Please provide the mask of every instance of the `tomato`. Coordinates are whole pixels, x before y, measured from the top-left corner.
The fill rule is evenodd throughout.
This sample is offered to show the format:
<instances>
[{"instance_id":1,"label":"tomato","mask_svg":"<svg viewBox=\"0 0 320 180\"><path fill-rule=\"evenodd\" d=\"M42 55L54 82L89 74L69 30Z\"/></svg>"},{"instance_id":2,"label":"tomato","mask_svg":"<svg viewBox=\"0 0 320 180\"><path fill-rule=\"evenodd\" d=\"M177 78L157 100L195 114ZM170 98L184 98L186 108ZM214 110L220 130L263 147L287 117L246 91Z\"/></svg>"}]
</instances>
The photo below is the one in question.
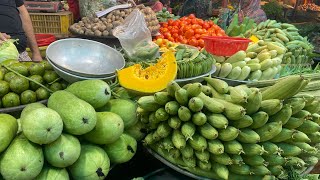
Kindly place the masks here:
<instances>
[{"instance_id":1,"label":"tomato","mask_svg":"<svg viewBox=\"0 0 320 180\"><path fill-rule=\"evenodd\" d=\"M195 32L195 34L203 34L204 32L204 30L202 29L196 29Z\"/></svg>"},{"instance_id":2,"label":"tomato","mask_svg":"<svg viewBox=\"0 0 320 180\"><path fill-rule=\"evenodd\" d=\"M164 39L164 36L162 34L157 36L156 35L156 39Z\"/></svg>"},{"instance_id":3,"label":"tomato","mask_svg":"<svg viewBox=\"0 0 320 180\"><path fill-rule=\"evenodd\" d=\"M173 28L170 32L172 33L170 34L179 33L179 29L177 28Z\"/></svg>"},{"instance_id":4,"label":"tomato","mask_svg":"<svg viewBox=\"0 0 320 180\"><path fill-rule=\"evenodd\" d=\"M189 40L189 44L196 47L198 46L198 41L195 39L193 38Z\"/></svg>"},{"instance_id":5,"label":"tomato","mask_svg":"<svg viewBox=\"0 0 320 180\"><path fill-rule=\"evenodd\" d=\"M179 26L179 22L178 21L174 21L172 24L172 26L177 27Z\"/></svg>"},{"instance_id":6,"label":"tomato","mask_svg":"<svg viewBox=\"0 0 320 180\"><path fill-rule=\"evenodd\" d=\"M172 25L174 21L175 20L169 19L168 21L168 25L171 26L172 26Z\"/></svg>"},{"instance_id":7,"label":"tomato","mask_svg":"<svg viewBox=\"0 0 320 180\"><path fill-rule=\"evenodd\" d=\"M175 42L174 38L170 37L167 39L172 42Z\"/></svg>"},{"instance_id":8,"label":"tomato","mask_svg":"<svg viewBox=\"0 0 320 180\"><path fill-rule=\"evenodd\" d=\"M199 34L195 34L193 37L196 39L200 39L201 37L201 35Z\"/></svg>"},{"instance_id":9,"label":"tomato","mask_svg":"<svg viewBox=\"0 0 320 180\"><path fill-rule=\"evenodd\" d=\"M191 23L195 25L195 24L199 24L198 23L197 19L193 19L192 18Z\"/></svg>"},{"instance_id":10,"label":"tomato","mask_svg":"<svg viewBox=\"0 0 320 180\"><path fill-rule=\"evenodd\" d=\"M198 24L202 26L204 24L204 20L200 19L197 19L197 24Z\"/></svg>"},{"instance_id":11,"label":"tomato","mask_svg":"<svg viewBox=\"0 0 320 180\"><path fill-rule=\"evenodd\" d=\"M190 38L194 36L194 31L191 29L188 30L184 33L186 34L184 34L186 38Z\"/></svg>"},{"instance_id":12,"label":"tomato","mask_svg":"<svg viewBox=\"0 0 320 180\"><path fill-rule=\"evenodd\" d=\"M190 27L194 30L198 29L202 29L202 26L201 26L197 24L194 24Z\"/></svg>"},{"instance_id":13,"label":"tomato","mask_svg":"<svg viewBox=\"0 0 320 180\"><path fill-rule=\"evenodd\" d=\"M199 39L198 42L198 46L200 47L204 47L204 40L203 39Z\"/></svg>"},{"instance_id":14,"label":"tomato","mask_svg":"<svg viewBox=\"0 0 320 180\"><path fill-rule=\"evenodd\" d=\"M177 37L178 39L179 35L178 33L174 33L173 32L172 37L176 39Z\"/></svg>"},{"instance_id":15,"label":"tomato","mask_svg":"<svg viewBox=\"0 0 320 180\"><path fill-rule=\"evenodd\" d=\"M165 22L160 26L163 27L168 27L168 24L169 23Z\"/></svg>"},{"instance_id":16,"label":"tomato","mask_svg":"<svg viewBox=\"0 0 320 180\"><path fill-rule=\"evenodd\" d=\"M193 19L197 18L196 17L194 14L190 14L188 17L188 18Z\"/></svg>"},{"instance_id":17,"label":"tomato","mask_svg":"<svg viewBox=\"0 0 320 180\"><path fill-rule=\"evenodd\" d=\"M211 26L207 23L205 23L202 25L203 29L209 29Z\"/></svg>"},{"instance_id":18,"label":"tomato","mask_svg":"<svg viewBox=\"0 0 320 180\"><path fill-rule=\"evenodd\" d=\"M167 39L169 39L170 36L171 38L171 33L167 32L166 32L162 35Z\"/></svg>"}]
</instances>

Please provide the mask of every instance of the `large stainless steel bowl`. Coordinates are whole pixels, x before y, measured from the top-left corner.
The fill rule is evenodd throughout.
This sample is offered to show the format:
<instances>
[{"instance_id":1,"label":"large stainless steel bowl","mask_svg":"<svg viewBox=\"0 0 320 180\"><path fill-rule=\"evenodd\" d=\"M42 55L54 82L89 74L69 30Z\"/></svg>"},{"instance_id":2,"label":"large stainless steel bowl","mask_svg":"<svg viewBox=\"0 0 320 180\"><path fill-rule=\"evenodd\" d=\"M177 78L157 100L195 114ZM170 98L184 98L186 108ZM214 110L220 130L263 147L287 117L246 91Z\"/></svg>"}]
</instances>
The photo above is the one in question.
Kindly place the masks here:
<instances>
[{"instance_id":1,"label":"large stainless steel bowl","mask_svg":"<svg viewBox=\"0 0 320 180\"><path fill-rule=\"evenodd\" d=\"M122 69L125 65L125 61L123 56L119 52L112 48L104 44L95 41L83 39L75 38L69 38L56 41L49 45L46 51L47 58L56 66L60 69L64 71L78 76L89 77L104 77L114 75L116 71Z\"/></svg>"},{"instance_id":2,"label":"large stainless steel bowl","mask_svg":"<svg viewBox=\"0 0 320 180\"><path fill-rule=\"evenodd\" d=\"M94 78L79 76L72 74L63 70L58 67L49 59L48 60L48 61L51 65L56 73L63 79L70 83L72 83L83 80L98 79L105 80L103 81L108 81L112 80L116 77L115 73L114 75L98 78Z\"/></svg>"}]
</instances>

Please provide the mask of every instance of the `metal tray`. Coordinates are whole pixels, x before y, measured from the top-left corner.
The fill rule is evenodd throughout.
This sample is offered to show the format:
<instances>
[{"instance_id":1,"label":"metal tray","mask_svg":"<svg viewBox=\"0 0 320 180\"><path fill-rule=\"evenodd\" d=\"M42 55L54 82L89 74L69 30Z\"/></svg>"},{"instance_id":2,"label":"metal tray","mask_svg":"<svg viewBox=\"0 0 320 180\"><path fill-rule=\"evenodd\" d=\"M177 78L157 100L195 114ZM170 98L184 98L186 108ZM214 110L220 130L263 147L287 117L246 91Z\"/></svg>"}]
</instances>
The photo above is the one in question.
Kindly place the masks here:
<instances>
[{"instance_id":1,"label":"metal tray","mask_svg":"<svg viewBox=\"0 0 320 180\"><path fill-rule=\"evenodd\" d=\"M213 74L216 70L216 66L213 65L211 71L202 75L197 76L195 77L180 79L176 79L175 81L180 85L188 84L189 83L201 82L205 79L203 78Z\"/></svg>"},{"instance_id":2,"label":"metal tray","mask_svg":"<svg viewBox=\"0 0 320 180\"><path fill-rule=\"evenodd\" d=\"M22 105L14 107L6 108L0 108L0 113L6 113L15 112L22 111L28 104L24 105ZM36 103L47 104L48 100L42 100L40 101L39 101Z\"/></svg>"}]
</instances>

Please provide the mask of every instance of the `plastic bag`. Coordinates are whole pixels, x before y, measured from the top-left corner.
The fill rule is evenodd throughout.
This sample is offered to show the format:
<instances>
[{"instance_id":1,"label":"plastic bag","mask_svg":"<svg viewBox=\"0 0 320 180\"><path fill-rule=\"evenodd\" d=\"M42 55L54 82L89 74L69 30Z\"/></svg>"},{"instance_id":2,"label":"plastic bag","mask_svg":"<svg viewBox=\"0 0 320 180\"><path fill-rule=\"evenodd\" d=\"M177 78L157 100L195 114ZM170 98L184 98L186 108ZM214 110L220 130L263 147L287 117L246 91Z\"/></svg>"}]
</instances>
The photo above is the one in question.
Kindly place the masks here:
<instances>
[{"instance_id":1,"label":"plastic bag","mask_svg":"<svg viewBox=\"0 0 320 180\"><path fill-rule=\"evenodd\" d=\"M153 42L152 43L152 38L150 30L148 29L145 21L144 16L139 10L133 10L130 14L124 21L123 25L117 26L113 31L113 35L118 38L123 49L126 54L131 61L140 62L140 61L153 60L159 56L159 46Z\"/></svg>"},{"instance_id":2,"label":"plastic bag","mask_svg":"<svg viewBox=\"0 0 320 180\"><path fill-rule=\"evenodd\" d=\"M0 44L0 62L7 60L17 60L19 56L19 53L15 45L14 44L15 40L10 39L10 40L5 41Z\"/></svg>"}]
</instances>

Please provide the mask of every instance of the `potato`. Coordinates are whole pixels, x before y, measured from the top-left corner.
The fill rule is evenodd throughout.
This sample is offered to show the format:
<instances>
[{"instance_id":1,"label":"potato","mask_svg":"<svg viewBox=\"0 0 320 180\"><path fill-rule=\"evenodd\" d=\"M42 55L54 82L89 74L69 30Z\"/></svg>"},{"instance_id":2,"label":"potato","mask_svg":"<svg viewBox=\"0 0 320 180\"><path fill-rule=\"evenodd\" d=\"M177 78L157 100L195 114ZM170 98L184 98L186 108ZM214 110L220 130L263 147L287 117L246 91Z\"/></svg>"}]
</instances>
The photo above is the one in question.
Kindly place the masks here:
<instances>
[{"instance_id":1,"label":"potato","mask_svg":"<svg viewBox=\"0 0 320 180\"><path fill-rule=\"evenodd\" d=\"M94 31L98 30L99 26L97 25L94 25L94 27L93 25L91 29L94 33Z\"/></svg>"},{"instance_id":2,"label":"potato","mask_svg":"<svg viewBox=\"0 0 320 180\"><path fill-rule=\"evenodd\" d=\"M112 22L113 27L116 27L122 24L120 21L116 21Z\"/></svg>"},{"instance_id":3,"label":"potato","mask_svg":"<svg viewBox=\"0 0 320 180\"><path fill-rule=\"evenodd\" d=\"M121 17L125 17L126 15L126 14L123 10L120 14Z\"/></svg>"},{"instance_id":4,"label":"potato","mask_svg":"<svg viewBox=\"0 0 320 180\"><path fill-rule=\"evenodd\" d=\"M106 30L106 26L104 25L100 25L98 28L99 31L104 32L102 31Z\"/></svg>"},{"instance_id":5,"label":"potato","mask_svg":"<svg viewBox=\"0 0 320 180\"><path fill-rule=\"evenodd\" d=\"M111 18L112 22L115 21L115 17L114 14Z\"/></svg>"},{"instance_id":6,"label":"potato","mask_svg":"<svg viewBox=\"0 0 320 180\"><path fill-rule=\"evenodd\" d=\"M114 27L112 23L108 23L107 25L106 23L106 30L111 31L109 30L113 29L113 27Z\"/></svg>"},{"instance_id":7,"label":"potato","mask_svg":"<svg viewBox=\"0 0 320 180\"><path fill-rule=\"evenodd\" d=\"M102 36L102 32L98 30L96 30L95 32L94 30L94 35L97 36Z\"/></svg>"},{"instance_id":8,"label":"potato","mask_svg":"<svg viewBox=\"0 0 320 180\"><path fill-rule=\"evenodd\" d=\"M92 36L90 35L94 35L94 32L90 30L86 30L85 33L85 35Z\"/></svg>"},{"instance_id":9,"label":"potato","mask_svg":"<svg viewBox=\"0 0 320 180\"><path fill-rule=\"evenodd\" d=\"M115 17L115 21L118 21L120 17L121 16L116 15Z\"/></svg>"},{"instance_id":10,"label":"potato","mask_svg":"<svg viewBox=\"0 0 320 180\"><path fill-rule=\"evenodd\" d=\"M85 23L85 27L88 29L91 29L93 27L91 25L87 23L86 25Z\"/></svg>"},{"instance_id":11,"label":"potato","mask_svg":"<svg viewBox=\"0 0 320 180\"><path fill-rule=\"evenodd\" d=\"M107 18L101 18L102 23L103 22L107 21Z\"/></svg>"},{"instance_id":12,"label":"potato","mask_svg":"<svg viewBox=\"0 0 320 180\"><path fill-rule=\"evenodd\" d=\"M107 23L111 23L113 21L111 19L107 19Z\"/></svg>"},{"instance_id":13,"label":"potato","mask_svg":"<svg viewBox=\"0 0 320 180\"><path fill-rule=\"evenodd\" d=\"M124 22L124 18L120 17L118 21L122 23Z\"/></svg>"},{"instance_id":14,"label":"potato","mask_svg":"<svg viewBox=\"0 0 320 180\"><path fill-rule=\"evenodd\" d=\"M109 32L110 31L106 30L102 32L102 36L106 37L109 36Z\"/></svg>"},{"instance_id":15,"label":"potato","mask_svg":"<svg viewBox=\"0 0 320 180\"><path fill-rule=\"evenodd\" d=\"M113 14L111 13L110 13L105 17L108 19L110 19L111 18Z\"/></svg>"}]
</instances>

